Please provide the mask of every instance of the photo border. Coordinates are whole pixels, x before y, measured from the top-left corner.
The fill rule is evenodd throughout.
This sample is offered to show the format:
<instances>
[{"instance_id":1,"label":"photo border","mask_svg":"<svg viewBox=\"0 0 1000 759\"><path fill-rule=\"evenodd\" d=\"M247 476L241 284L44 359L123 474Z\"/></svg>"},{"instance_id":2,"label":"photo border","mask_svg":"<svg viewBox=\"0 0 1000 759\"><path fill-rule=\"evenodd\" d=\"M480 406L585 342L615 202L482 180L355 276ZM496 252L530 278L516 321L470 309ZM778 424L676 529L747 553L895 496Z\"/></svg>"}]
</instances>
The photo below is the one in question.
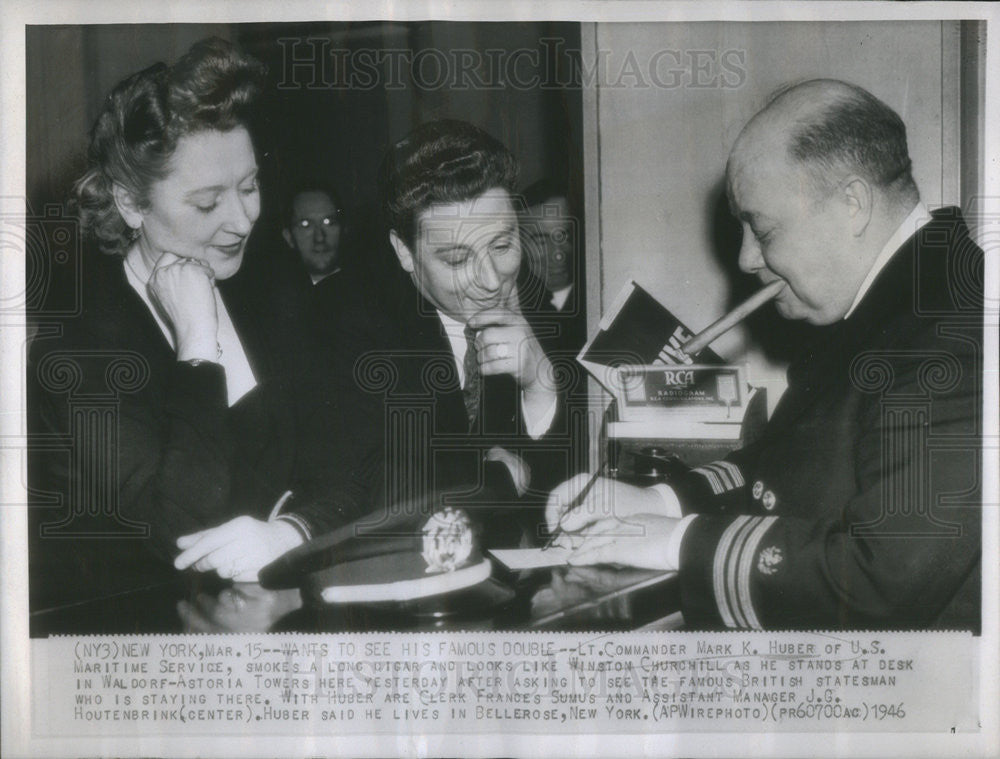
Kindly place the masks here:
<instances>
[{"instance_id":1,"label":"photo border","mask_svg":"<svg viewBox=\"0 0 1000 759\"><path fill-rule=\"evenodd\" d=\"M981 661L980 682L982 733L971 735L838 733L776 734L736 737L732 734L590 735L574 739L559 735L429 735L414 739L379 735L363 742L354 737L255 738L240 742L227 737L116 739L33 740L27 727L31 711L27 596L26 507L4 505L0 548L0 574L3 578L0 623L4 756L81 755L279 756L303 754L435 756L449 754L488 756L500 753L528 756L734 755L759 756L849 754L855 756L907 755L911 756L986 755L998 751L1000 678L998 663L998 586L1000 518L996 509L984 510ZM0 212L25 197L25 24L221 22L225 23L327 20L343 21L390 17L396 20L578 20L586 24L622 21L731 21L983 19L987 21L984 188L995 214L1000 191L1000 99L990 99L990 91L1000 91L999 9L987 3L973 3L745 2L737 3L599 2L577 3L549 0L543 5L502 2L455 3L443 2L351 2L336 6L287 0L279 4L216 2L207 7L193 2L30 2L5 2L0 31L0 130L2 134ZM10 441L23 434L24 385L20 360L1 361L2 439ZM997 352L996 325L990 323L985 337L985 390L984 431L997 430ZM1 476L3 504L26 503L18 465L5 448ZM2 300L19 291L24 281L24 262L6 254L2 262ZM5 323L0 333L2 356L23 358L24 324ZM998 493L998 466L988 455L996 449L985 445L984 496ZM1000 265L995 250L986 258L987 297L997 299Z\"/></svg>"}]
</instances>

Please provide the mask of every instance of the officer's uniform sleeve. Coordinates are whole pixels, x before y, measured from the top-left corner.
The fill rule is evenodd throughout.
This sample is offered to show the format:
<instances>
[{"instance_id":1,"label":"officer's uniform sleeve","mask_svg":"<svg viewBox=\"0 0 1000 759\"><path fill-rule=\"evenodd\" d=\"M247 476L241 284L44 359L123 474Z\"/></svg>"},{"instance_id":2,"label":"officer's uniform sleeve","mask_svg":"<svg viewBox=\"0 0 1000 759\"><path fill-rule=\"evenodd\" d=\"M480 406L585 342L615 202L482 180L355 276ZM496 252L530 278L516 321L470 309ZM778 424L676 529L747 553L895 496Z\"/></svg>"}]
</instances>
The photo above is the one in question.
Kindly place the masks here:
<instances>
[{"instance_id":1,"label":"officer's uniform sleeve","mask_svg":"<svg viewBox=\"0 0 1000 759\"><path fill-rule=\"evenodd\" d=\"M740 464L741 455L693 470L674 484L686 513L699 513L685 531L679 556L682 606L687 623L694 627L780 628L923 627L935 619L974 569L980 555L980 516L977 363L959 348L950 366L960 367L957 378L927 375L927 352L903 351L882 358L890 364L891 393L868 394L859 406L853 450L856 487L839 509L820 505L824 497L822 481L802 492L759 493L761 483L753 478L753 455ZM930 399L926 413L913 412L911 400L922 395ZM897 411L885 398L904 399ZM779 502L764 503L766 495Z\"/></svg>"}]
</instances>

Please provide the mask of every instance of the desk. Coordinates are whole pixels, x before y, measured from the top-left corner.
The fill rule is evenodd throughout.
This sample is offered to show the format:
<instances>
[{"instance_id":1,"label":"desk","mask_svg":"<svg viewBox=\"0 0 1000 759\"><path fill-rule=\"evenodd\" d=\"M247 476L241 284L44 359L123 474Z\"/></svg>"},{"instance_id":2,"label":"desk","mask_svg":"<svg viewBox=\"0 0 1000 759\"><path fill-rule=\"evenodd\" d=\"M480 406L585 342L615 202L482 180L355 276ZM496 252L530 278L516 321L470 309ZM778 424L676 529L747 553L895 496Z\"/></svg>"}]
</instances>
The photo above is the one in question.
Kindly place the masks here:
<instances>
[{"instance_id":1,"label":"desk","mask_svg":"<svg viewBox=\"0 0 1000 759\"><path fill-rule=\"evenodd\" d=\"M170 579L152 583L108 597L33 611L30 617L31 637L70 634L218 633L237 632L299 632L306 633L386 631L463 630L599 630L664 629L679 626L679 590L674 573L600 567L543 569L513 574L497 563L490 579L468 590L419 602L384 604L321 605L305 604L298 590L269 591L256 584L233 584L219 580L213 575L179 574Z\"/></svg>"}]
</instances>

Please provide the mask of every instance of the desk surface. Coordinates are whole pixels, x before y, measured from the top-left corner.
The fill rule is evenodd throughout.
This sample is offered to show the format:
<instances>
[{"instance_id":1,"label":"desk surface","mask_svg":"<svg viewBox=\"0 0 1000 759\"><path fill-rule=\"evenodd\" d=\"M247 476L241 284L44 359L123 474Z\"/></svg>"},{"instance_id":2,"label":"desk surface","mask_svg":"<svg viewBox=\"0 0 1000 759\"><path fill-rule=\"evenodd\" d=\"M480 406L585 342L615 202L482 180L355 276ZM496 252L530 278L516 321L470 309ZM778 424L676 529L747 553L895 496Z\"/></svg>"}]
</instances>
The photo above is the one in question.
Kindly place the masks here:
<instances>
[{"instance_id":1,"label":"desk surface","mask_svg":"<svg viewBox=\"0 0 1000 759\"><path fill-rule=\"evenodd\" d=\"M513 573L495 563L492 578L464 591L408 603L330 605L305 603L299 590L267 590L256 584L231 584L207 575L184 574L104 598L33 611L30 626L31 637L67 634L209 633L244 632L321 632L453 630L621 630L652 626L675 627L680 601L675 575L631 569L570 567Z\"/></svg>"}]
</instances>

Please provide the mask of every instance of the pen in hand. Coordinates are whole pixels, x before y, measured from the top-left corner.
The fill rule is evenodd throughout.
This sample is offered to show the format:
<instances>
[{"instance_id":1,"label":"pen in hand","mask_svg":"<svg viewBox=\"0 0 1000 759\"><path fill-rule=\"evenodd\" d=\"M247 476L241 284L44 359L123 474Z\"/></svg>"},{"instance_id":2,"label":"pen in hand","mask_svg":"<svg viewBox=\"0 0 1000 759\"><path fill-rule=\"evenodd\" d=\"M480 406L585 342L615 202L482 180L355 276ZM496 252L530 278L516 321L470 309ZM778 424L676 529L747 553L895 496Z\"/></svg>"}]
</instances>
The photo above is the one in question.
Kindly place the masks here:
<instances>
[{"instance_id":1,"label":"pen in hand","mask_svg":"<svg viewBox=\"0 0 1000 759\"><path fill-rule=\"evenodd\" d=\"M551 534L547 542L543 545L541 550L544 551L552 547L556 539L563 534L562 523L565 517L581 505L586 499L589 493L603 473L604 469L604 464L602 463L590 478L582 490L570 502L561 515L555 528Z\"/></svg>"}]
</instances>

